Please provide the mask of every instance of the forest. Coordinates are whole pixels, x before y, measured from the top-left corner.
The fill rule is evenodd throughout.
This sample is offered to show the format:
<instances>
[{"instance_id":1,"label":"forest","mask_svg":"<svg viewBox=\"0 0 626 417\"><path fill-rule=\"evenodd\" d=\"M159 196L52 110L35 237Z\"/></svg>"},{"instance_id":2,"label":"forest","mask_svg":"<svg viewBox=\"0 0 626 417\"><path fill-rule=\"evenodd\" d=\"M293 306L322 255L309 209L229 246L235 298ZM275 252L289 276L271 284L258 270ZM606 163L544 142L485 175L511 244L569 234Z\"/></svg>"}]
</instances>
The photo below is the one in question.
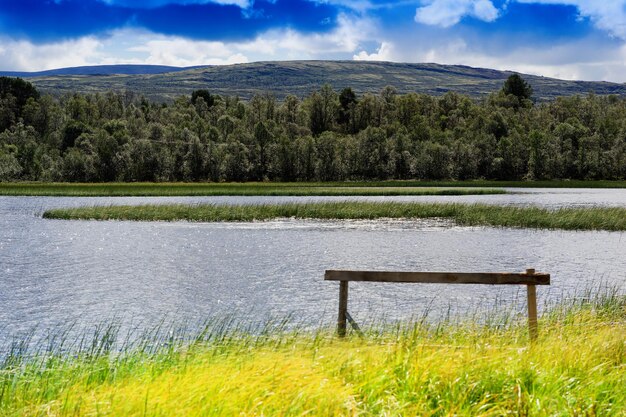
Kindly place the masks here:
<instances>
[{"instance_id":1,"label":"forest","mask_svg":"<svg viewBox=\"0 0 626 417\"><path fill-rule=\"evenodd\" d=\"M358 96L349 87L338 91L326 84L306 97L287 96L281 103L269 93L259 93L247 101L199 90L168 103L156 103L128 91L89 94L43 95L31 84L19 78L0 77L0 181L86 182L259 181L323 181L415 179L432 180L451 179L536 180L553 179L626 180L626 99L616 96L573 96L542 103L533 103L531 87L519 75L512 75L499 90L478 101L451 91L439 97L412 93L399 95L391 85L376 94L369 93Z\"/></svg>"}]
</instances>

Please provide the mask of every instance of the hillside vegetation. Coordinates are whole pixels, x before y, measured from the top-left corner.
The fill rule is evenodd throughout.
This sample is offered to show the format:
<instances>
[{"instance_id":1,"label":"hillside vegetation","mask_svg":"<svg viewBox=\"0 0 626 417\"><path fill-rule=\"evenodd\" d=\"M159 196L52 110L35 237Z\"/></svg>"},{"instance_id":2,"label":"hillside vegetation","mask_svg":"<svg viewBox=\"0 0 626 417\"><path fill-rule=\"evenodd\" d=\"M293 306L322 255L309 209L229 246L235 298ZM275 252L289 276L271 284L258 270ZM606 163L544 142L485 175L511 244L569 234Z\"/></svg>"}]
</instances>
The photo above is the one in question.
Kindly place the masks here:
<instances>
[{"instance_id":1,"label":"hillside vegetation","mask_svg":"<svg viewBox=\"0 0 626 417\"><path fill-rule=\"evenodd\" d=\"M171 101L180 95L189 94L198 89L207 89L216 94L227 96L237 96L248 101L256 94L271 93L281 102L288 94L303 98L327 83L339 90L349 86L358 94L377 93L390 84L401 94L414 92L431 95L442 95L450 91L476 98L483 98L500 87L512 72L462 66L431 64L410 64L382 62L334 61L287 61L283 62L263 62L223 66L213 66L193 68L166 73L150 74L156 71L161 73L163 68L150 69L146 66L144 74L131 74L140 68L124 66L97 67L95 72L87 68L71 71L56 70L52 75L45 74L29 79L43 92L58 95L70 92L88 93L114 91L128 91L143 95L155 101ZM604 82L571 81L523 75L534 86L536 100L551 100L557 97L593 93L600 95L614 94L626 96L626 85Z\"/></svg>"},{"instance_id":2,"label":"hillside vegetation","mask_svg":"<svg viewBox=\"0 0 626 417\"><path fill-rule=\"evenodd\" d=\"M61 181L65 182L278 181L475 180L625 180L626 173L626 100L619 97L590 95L559 98L551 102L533 103L534 86L517 75L511 75L481 101L452 91L440 96L411 93L403 94L389 86L374 94L359 94L350 88L338 90L327 84L302 99L290 94L282 102L270 94L254 95L247 103L232 95L221 96L205 89L194 90L190 96L180 96L170 104L154 102L131 93L68 94L58 98L42 94L29 83L19 79L0 77L0 181Z\"/></svg>"}]
</instances>

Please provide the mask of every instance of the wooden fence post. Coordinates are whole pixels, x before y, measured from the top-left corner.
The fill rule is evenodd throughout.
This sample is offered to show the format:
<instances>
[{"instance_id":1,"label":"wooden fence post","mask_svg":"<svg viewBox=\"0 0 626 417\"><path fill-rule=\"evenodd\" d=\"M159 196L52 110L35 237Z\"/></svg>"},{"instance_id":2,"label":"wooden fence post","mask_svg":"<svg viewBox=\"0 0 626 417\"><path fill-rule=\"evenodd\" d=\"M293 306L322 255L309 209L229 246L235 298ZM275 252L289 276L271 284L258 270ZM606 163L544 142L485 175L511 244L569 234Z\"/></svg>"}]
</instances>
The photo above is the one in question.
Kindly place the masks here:
<instances>
[{"instance_id":1,"label":"wooden fence post","mask_svg":"<svg viewBox=\"0 0 626 417\"><path fill-rule=\"evenodd\" d=\"M528 284L527 287L527 293L528 315L529 336L531 341L532 342L536 341L538 337L537 310L536 285ZM535 269L527 269L526 272L527 275L535 275Z\"/></svg>"},{"instance_id":2,"label":"wooden fence post","mask_svg":"<svg viewBox=\"0 0 626 417\"><path fill-rule=\"evenodd\" d=\"M340 281L339 301L339 305L337 327L337 332L339 337L341 338L345 337L346 333L347 315L348 293L348 281Z\"/></svg>"},{"instance_id":3,"label":"wooden fence post","mask_svg":"<svg viewBox=\"0 0 626 417\"><path fill-rule=\"evenodd\" d=\"M478 272L425 272L391 271L361 271L339 270L326 270L324 280L340 282L338 319L337 324L337 333L340 338L346 337L347 323L350 322L357 333L361 334L360 330L348 314L348 286L350 281L359 282L427 283L446 284L475 284L498 285L527 285L528 322L530 342L535 342L538 338L537 301L536 292L536 285L550 285L550 274L544 273L538 273L533 269L529 268L524 273L490 272L484 273Z\"/></svg>"}]
</instances>

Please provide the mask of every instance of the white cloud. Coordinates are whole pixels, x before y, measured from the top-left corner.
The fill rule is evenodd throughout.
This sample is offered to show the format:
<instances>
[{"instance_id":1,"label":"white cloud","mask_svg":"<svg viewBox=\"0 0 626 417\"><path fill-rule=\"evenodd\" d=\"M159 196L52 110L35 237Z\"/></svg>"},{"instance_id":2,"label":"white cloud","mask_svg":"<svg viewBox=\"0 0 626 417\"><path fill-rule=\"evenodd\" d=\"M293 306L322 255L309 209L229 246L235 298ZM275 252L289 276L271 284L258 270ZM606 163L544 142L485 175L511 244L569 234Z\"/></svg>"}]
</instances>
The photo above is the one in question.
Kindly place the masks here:
<instances>
[{"instance_id":1,"label":"white cloud","mask_svg":"<svg viewBox=\"0 0 626 417\"><path fill-rule=\"evenodd\" d=\"M460 37L452 37L447 39L439 39L420 42L413 39L396 39L392 42L387 42L375 54L359 53L353 59L375 59L382 55L380 59L397 62L426 62L455 65L462 65L503 70L512 70L517 72L569 80L601 80L617 82L626 82L626 44L621 46L609 45L598 45L594 39L584 39L542 48L529 46L496 51L487 51L480 45L471 43Z\"/></svg>"},{"instance_id":2,"label":"white cloud","mask_svg":"<svg viewBox=\"0 0 626 417\"><path fill-rule=\"evenodd\" d=\"M617 37L626 40L626 1L622 0L515 0L521 3L545 4L560 5L568 5L575 6L578 10L581 16L588 18L594 23L597 28L604 30Z\"/></svg>"},{"instance_id":3,"label":"white cloud","mask_svg":"<svg viewBox=\"0 0 626 417\"><path fill-rule=\"evenodd\" d=\"M367 0L312 0L315 2L321 4L330 4L350 8L350 9L362 12L376 8L376 6Z\"/></svg>"},{"instance_id":4,"label":"white cloud","mask_svg":"<svg viewBox=\"0 0 626 417\"><path fill-rule=\"evenodd\" d=\"M419 23L447 28L456 24L464 17L468 16L489 22L496 20L500 14L500 10L494 6L492 0L425 0L426 4L416 8L415 20ZM597 28L607 32L616 37L626 40L626 0L508 0L503 7L509 2L514 1L520 3L532 4L563 5L576 7L581 17L590 19Z\"/></svg>"},{"instance_id":5,"label":"white cloud","mask_svg":"<svg viewBox=\"0 0 626 417\"><path fill-rule=\"evenodd\" d=\"M56 43L34 44L28 41L19 41L4 39L0 51L0 61L4 64L2 70L35 71L58 68L98 64L104 58L101 51L103 45L101 41L93 37L87 37L76 40L66 41Z\"/></svg>"},{"instance_id":6,"label":"white cloud","mask_svg":"<svg viewBox=\"0 0 626 417\"><path fill-rule=\"evenodd\" d=\"M326 53L351 53L358 47L360 42L367 39L372 36L375 25L373 21L366 19L353 19L345 15L338 16L338 27L333 31L326 33L303 34L293 30L281 31L272 31L260 36L257 41L262 40L276 46L280 49L295 51L302 53L312 58L317 57Z\"/></svg>"},{"instance_id":7,"label":"white cloud","mask_svg":"<svg viewBox=\"0 0 626 417\"><path fill-rule=\"evenodd\" d=\"M35 71L72 66L127 63L181 66L210 65L223 65L265 60L350 58L358 49L361 43L375 37L376 22L365 18L358 18L341 14L338 18L338 25L334 30L324 33L302 33L291 29L271 30L263 33L251 40L226 42L222 41L199 41L176 36L169 36L136 29L126 29L113 31L105 38L99 39L87 37L72 41L42 44L6 39L0 41L0 60L3 70Z\"/></svg>"},{"instance_id":8,"label":"white cloud","mask_svg":"<svg viewBox=\"0 0 626 417\"><path fill-rule=\"evenodd\" d=\"M380 46L376 52L369 54L365 51L361 51L353 56L353 60L364 61L392 61L395 54L393 50L394 48L393 44L389 42L382 42Z\"/></svg>"},{"instance_id":9,"label":"white cloud","mask_svg":"<svg viewBox=\"0 0 626 417\"><path fill-rule=\"evenodd\" d=\"M425 24L439 26L446 28L457 24L463 17L468 16L489 22L493 21L499 17L499 10L494 6L491 0L430 0L429 4L417 8L415 16L415 21Z\"/></svg>"},{"instance_id":10,"label":"white cloud","mask_svg":"<svg viewBox=\"0 0 626 417\"><path fill-rule=\"evenodd\" d=\"M342 14L338 18L338 26L333 30L323 33L304 33L291 29L274 29L262 33L254 39L242 41L200 41L152 33L144 30L128 29L113 31L103 38L87 37L75 40L43 44L0 38L0 60L3 70L34 71L71 66L132 63L182 66L231 64L267 60L316 59L344 59L407 62L431 62L513 70L521 72L567 79L603 80L626 82L626 43L618 39L607 40L605 35L598 34L575 40L555 40L552 45L536 46L505 46L505 39L492 39L487 42L484 38L459 37L452 31L441 31L422 26L416 28L415 32L382 30L377 20L361 15ZM599 13L609 13L606 3L580 2L580 14L587 16L598 25L609 26ZM491 19L489 4L483 11L478 1L460 1L464 15L475 14ZM621 10L614 9L612 18L619 23ZM456 19L457 13L451 18L434 19L440 23ZM532 0L534 2L561 2L565 4L566 0ZM617 33L618 23L613 23L613 33ZM592 19L592 5L596 11ZM530 0L510 0L530 2Z\"/></svg>"},{"instance_id":11,"label":"white cloud","mask_svg":"<svg viewBox=\"0 0 626 417\"><path fill-rule=\"evenodd\" d=\"M172 36L160 35L149 32L129 31L117 31L105 44L118 47L126 43L124 49L137 59L144 63L183 66L210 64L228 64L262 60L309 59L323 59L333 55L351 56L359 47L361 43L373 38L377 29L376 22L366 18L357 18L342 14L337 19L338 25L334 30L324 33L302 33L292 29L275 29L264 32L252 40L227 42L223 41L199 41ZM111 54L118 56L119 52Z\"/></svg>"},{"instance_id":12,"label":"white cloud","mask_svg":"<svg viewBox=\"0 0 626 417\"><path fill-rule=\"evenodd\" d=\"M144 53L148 54L142 61L147 64L167 65L184 67L198 65L222 65L248 62L248 58L244 55L234 51L221 42L216 42L194 41L177 37L161 37L158 39L152 39L140 45L128 48L129 51Z\"/></svg>"},{"instance_id":13,"label":"white cloud","mask_svg":"<svg viewBox=\"0 0 626 417\"><path fill-rule=\"evenodd\" d=\"M212 0L213 4L214 3L225 5L236 5L242 8L248 8L251 4L253 0Z\"/></svg>"},{"instance_id":14,"label":"white cloud","mask_svg":"<svg viewBox=\"0 0 626 417\"><path fill-rule=\"evenodd\" d=\"M326 59L330 56L352 54L358 49L360 44L374 37L377 30L376 22L367 18L355 18L342 14L338 16L338 26L332 31L324 33L311 33L305 34L292 29L270 30L260 35L254 40L242 42L225 44L228 48L247 54L252 60L281 59Z\"/></svg>"}]
</instances>

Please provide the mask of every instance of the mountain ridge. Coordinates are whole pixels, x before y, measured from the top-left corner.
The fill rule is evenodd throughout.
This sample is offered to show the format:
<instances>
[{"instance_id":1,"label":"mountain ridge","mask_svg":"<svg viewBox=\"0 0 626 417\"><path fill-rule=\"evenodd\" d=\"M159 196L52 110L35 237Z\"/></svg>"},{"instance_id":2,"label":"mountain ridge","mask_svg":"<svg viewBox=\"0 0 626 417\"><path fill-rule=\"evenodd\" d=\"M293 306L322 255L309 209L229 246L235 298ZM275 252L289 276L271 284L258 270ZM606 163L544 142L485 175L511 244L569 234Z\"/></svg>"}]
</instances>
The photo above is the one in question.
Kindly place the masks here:
<instances>
[{"instance_id":1,"label":"mountain ridge","mask_svg":"<svg viewBox=\"0 0 626 417\"><path fill-rule=\"evenodd\" d=\"M182 67L159 65L124 64L117 64L113 65L100 65L86 66L66 67L40 71L26 72L28 71L0 71L0 76L9 76L14 77L29 78L47 76L76 75L142 75L157 74L171 72L176 72L188 69L192 69L197 67Z\"/></svg>"},{"instance_id":2,"label":"mountain ridge","mask_svg":"<svg viewBox=\"0 0 626 417\"><path fill-rule=\"evenodd\" d=\"M196 89L207 89L213 93L250 99L254 94L271 93L281 100L290 93L303 98L327 83L336 89L351 87L358 94L377 93L389 84L400 93L412 92L437 95L452 91L478 99L500 89L503 83L515 71L505 71L461 65L448 65L432 63L399 63L375 61L319 61L268 61L218 66L174 67L166 66L120 65L64 68L29 74L26 78L43 92L58 95L75 92L88 93L110 91L131 91L157 101L171 101L181 95L188 95ZM533 86L537 101L553 100L557 97L591 93L599 95L615 94L626 97L626 85L602 81L574 81L524 74L519 74Z\"/></svg>"}]
</instances>

